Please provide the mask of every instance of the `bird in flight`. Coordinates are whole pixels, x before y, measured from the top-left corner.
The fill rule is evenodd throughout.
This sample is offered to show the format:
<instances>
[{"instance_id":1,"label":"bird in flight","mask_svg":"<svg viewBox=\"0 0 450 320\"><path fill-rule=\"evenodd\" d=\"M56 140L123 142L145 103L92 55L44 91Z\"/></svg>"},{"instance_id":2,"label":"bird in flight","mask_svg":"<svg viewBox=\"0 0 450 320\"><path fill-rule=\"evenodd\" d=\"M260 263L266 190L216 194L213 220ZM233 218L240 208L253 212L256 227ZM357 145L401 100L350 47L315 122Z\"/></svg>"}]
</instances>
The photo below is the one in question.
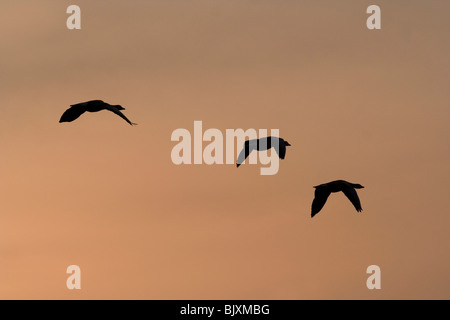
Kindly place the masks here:
<instances>
[{"instance_id":1,"label":"bird in flight","mask_svg":"<svg viewBox=\"0 0 450 320\"><path fill-rule=\"evenodd\" d=\"M278 154L279 158L284 159L286 152L286 146L292 146L288 142L281 138L269 136L264 138L249 140L245 141L244 146L238 157L236 164L238 168L245 160L253 150L262 151L271 149L273 147Z\"/></svg>"},{"instance_id":2,"label":"bird in flight","mask_svg":"<svg viewBox=\"0 0 450 320\"><path fill-rule=\"evenodd\" d=\"M97 112L103 110L108 110L116 114L122 118L131 125L136 125L136 123L132 123L120 110L124 110L126 109L119 105L111 105L100 100L93 100L89 101L71 105L71 107L64 112L59 121L60 123L65 122L71 122L78 118L82 114L87 111L90 112Z\"/></svg>"},{"instance_id":3,"label":"bird in flight","mask_svg":"<svg viewBox=\"0 0 450 320\"><path fill-rule=\"evenodd\" d=\"M315 190L315 197L312 204L311 213L311 217L313 217L322 209L326 202L330 194L333 193L342 191L351 202L354 206L357 211L360 212L362 211L360 200L357 193L355 189L360 189L365 187L359 184L355 184L342 180L334 181L316 186L314 186Z\"/></svg>"}]
</instances>

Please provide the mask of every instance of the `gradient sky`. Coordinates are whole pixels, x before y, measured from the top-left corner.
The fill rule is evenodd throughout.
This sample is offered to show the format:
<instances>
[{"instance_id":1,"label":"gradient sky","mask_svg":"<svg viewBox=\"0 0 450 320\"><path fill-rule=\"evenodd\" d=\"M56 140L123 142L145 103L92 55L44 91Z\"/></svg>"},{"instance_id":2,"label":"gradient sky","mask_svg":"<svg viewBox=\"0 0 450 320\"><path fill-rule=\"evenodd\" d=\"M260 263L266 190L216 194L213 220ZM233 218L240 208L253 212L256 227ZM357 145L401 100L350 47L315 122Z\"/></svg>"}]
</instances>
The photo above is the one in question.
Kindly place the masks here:
<instances>
[{"instance_id":1,"label":"gradient sky","mask_svg":"<svg viewBox=\"0 0 450 320\"><path fill-rule=\"evenodd\" d=\"M42 1L4 0L0 2L0 299L450 299L449 193L450 153L449 145L450 7L449 1L294 1L290 0L146 1ZM173 165L170 155L175 143L170 140L173 129L185 128L193 132L194 120L203 120L203 129L276 129L291 144L276 176L260 176L259 165ZM364 211L359 215L342 193L332 195L318 216L309 218L314 185L340 178L366 186L359 193ZM73 123L57 123L68 105L96 98L126 107L125 116L140 125L132 127L108 111L83 115ZM373 3L381 6L382 30L366 29L366 8ZM75 3L81 7L82 30L66 29L67 7ZM381 290L366 289L366 268L373 264L381 266ZM66 289L66 268L73 263L81 268L81 290Z\"/></svg>"}]
</instances>

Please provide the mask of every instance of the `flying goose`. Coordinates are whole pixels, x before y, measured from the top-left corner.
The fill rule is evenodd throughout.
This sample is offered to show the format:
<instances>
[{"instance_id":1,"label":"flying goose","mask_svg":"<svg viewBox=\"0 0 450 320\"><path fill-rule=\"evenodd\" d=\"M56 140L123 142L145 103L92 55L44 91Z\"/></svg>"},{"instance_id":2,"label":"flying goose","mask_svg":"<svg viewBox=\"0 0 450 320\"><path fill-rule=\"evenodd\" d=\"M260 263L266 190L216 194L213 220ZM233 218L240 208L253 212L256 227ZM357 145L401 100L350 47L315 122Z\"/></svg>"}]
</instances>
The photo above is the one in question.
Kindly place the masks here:
<instances>
[{"instance_id":1,"label":"flying goose","mask_svg":"<svg viewBox=\"0 0 450 320\"><path fill-rule=\"evenodd\" d=\"M361 213L362 209L361 204L357 193L355 189L360 189L365 187L361 186L363 185L350 183L346 181L340 180L334 181L316 186L314 186L315 190L315 197L312 203L311 213L311 217L313 217L322 209L326 202L330 194L333 193L342 191L351 202L354 206L357 211Z\"/></svg>"},{"instance_id":2,"label":"flying goose","mask_svg":"<svg viewBox=\"0 0 450 320\"><path fill-rule=\"evenodd\" d=\"M238 168L245 160L253 150L262 151L270 149L273 147L278 154L279 158L284 159L286 152L286 146L292 146L288 142L281 138L269 136L264 138L249 140L245 141L244 146L238 157L236 164Z\"/></svg>"},{"instance_id":3,"label":"flying goose","mask_svg":"<svg viewBox=\"0 0 450 320\"><path fill-rule=\"evenodd\" d=\"M131 125L136 125L136 123L132 123L120 110L124 110L126 109L119 105L111 105L100 100L93 100L89 101L71 105L71 107L64 112L59 121L60 123L65 122L71 122L78 118L82 114L87 111L90 112L97 112L103 110L108 110L116 114L122 118Z\"/></svg>"}]
</instances>

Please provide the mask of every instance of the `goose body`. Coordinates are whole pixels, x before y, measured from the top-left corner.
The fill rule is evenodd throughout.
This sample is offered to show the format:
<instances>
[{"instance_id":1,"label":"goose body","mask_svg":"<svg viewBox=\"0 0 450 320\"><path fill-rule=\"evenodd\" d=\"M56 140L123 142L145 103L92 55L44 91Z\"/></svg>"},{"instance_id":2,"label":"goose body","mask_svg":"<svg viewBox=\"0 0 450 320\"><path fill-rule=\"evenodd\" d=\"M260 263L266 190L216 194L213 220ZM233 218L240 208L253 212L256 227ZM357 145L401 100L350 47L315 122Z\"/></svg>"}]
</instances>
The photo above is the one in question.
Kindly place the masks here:
<instances>
[{"instance_id":1,"label":"goose body","mask_svg":"<svg viewBox=\"0 0 450 320\"><path fill-rule=\"evenodd\" d=\"M364 188L362 185L358 184L351 183L344 180L338 180L315 186L315 196L312 204L311 213L311 217L313 217L322 209L331 193L341 192L341 190L350 201L358 212L362 211L360 200L357 193L355 189L359 189Z\"/></svg>"},{"instance_id":2,"label":"goose body","mask_svg":"<svg viewBox=\"0 0 450 320\"><path fill-rule=\"evenodd\" d=\"M131 125L136 125L133 123L119 110L124 110L126 109L119 105L111 105L101 100L92 100L90 101L84 102L72 105L71 107L64 112L59 121L60 123L65 122L71 122L75 120L85 112L97 112L103 110L108 110L116 114L122 118Z\"/></svg>"},{"instance_id":3,"label":"goose body","mask_svg":"<svg viewBox=\"0 0 450 320\"><path fill-rule=\"evenodd\" d=\"M245 160L253 150L264 151L272 148L273 147L277 153L280 159L284 159L286 152L286 147L291 146L288 142L281 138L269 136L264 138L249 140L245 141L244 146L239 155L236 164L238 168Z\"/></svg>"}]
</instances>

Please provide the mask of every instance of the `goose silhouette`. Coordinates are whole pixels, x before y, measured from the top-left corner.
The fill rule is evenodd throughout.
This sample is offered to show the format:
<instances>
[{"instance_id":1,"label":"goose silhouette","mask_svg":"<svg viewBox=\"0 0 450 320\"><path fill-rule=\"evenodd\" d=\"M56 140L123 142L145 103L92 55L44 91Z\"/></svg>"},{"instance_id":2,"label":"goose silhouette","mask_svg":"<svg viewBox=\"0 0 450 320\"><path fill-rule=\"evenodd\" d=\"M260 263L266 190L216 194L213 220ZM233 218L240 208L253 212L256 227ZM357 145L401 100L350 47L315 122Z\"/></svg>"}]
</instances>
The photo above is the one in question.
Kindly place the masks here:
<instances>
[{"instance_id":1,"label":"goose silhouette","mask_svg":"<svg viewBox=\"0 0 450 320\"><path fill-rule=\"evenodd\" d=\"M269 136L264 138L249 140L245 141L244 146L239 155L237 161L236 166L239 167L245 160L253 150L262 151L270 149L273 147L278 154L279 158L284 159L286 152L286 146L292 146L288 142L281 138Z\"/></svg>"},{"instance_id":2,"label":"goose silhouette","mask_svg":"<svg viewBox=\"0 0 450 320\"><path fill-rule=\"evenodd\" d=\"M358 212L362 211L360 200L357 193L355 189L360 189L365 187L359 184L355 184L342 180L334 181L316 186L314 186L315 190L315 197L312 203L311 213L311 217L314 217L322 209L326 202L330 194L333 193L342 191L350 201Z\"/></svg>"},{"instance_id":3,"label":"goose silhouette","mask_svg":"<svg viewBox=\"0 0 450 320\"><path fill-rule=\"evenodd\" d=\"M86 111L91 112L97 112L103 110L108 110L116 114L122 118L131 125L136 125L136 123L132 123L120 110L124 110L126 109L119 105L111 105L101 100L93 100L84 102L73 105L63 113L59 121L60 123L65 122L71 122L75 120Z\"/></svg>"}]
</instances>

